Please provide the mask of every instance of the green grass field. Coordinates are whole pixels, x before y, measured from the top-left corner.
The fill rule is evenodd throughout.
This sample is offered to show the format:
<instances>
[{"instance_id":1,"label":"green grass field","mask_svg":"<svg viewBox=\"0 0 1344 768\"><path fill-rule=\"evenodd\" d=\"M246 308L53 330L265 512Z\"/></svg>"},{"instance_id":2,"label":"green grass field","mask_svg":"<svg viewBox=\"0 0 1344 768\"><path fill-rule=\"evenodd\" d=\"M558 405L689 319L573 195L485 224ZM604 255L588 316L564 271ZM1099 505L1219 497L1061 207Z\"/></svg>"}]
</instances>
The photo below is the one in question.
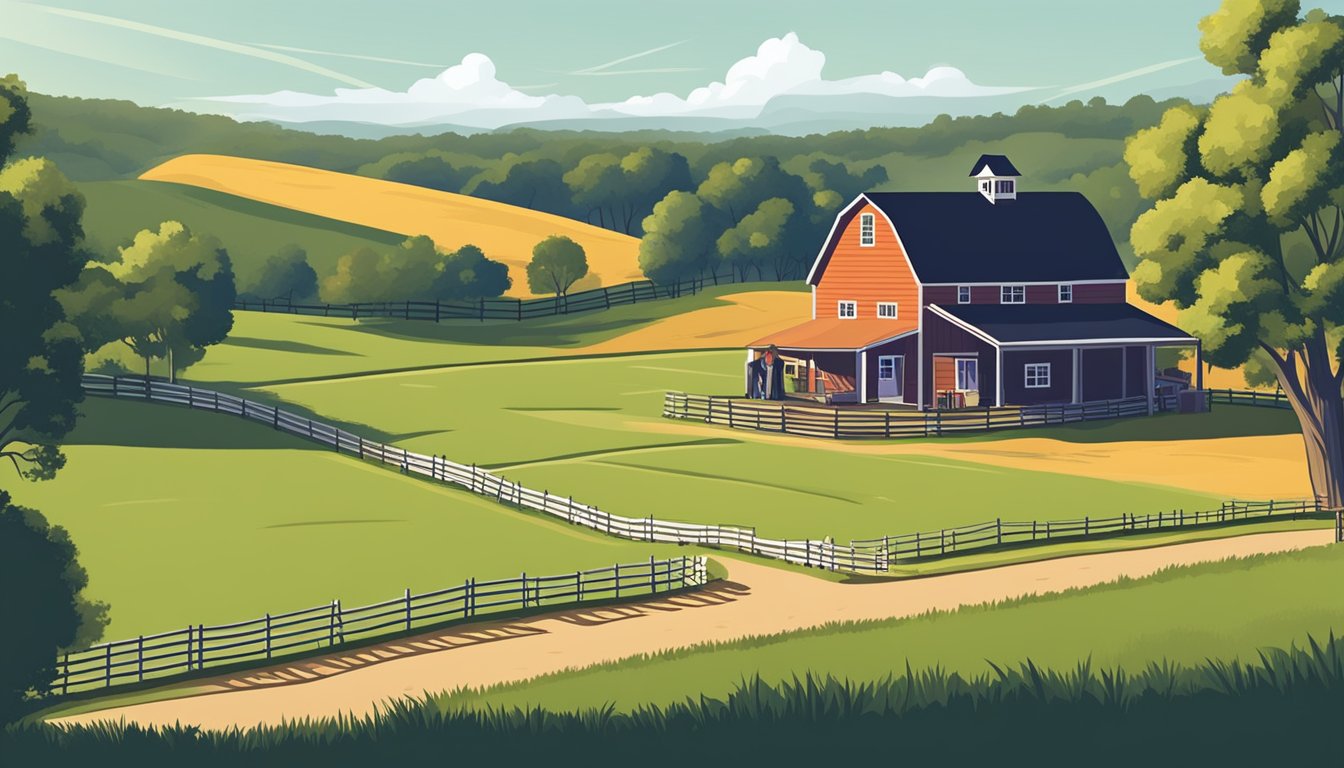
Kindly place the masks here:
<instances>
[{"instance_id":1,"label":"green grass field","mask_svg":"<svg viewBox=\"0 0 1344 768\"><path fill-rule=\"evenodd\" d=\"M126 245L140 229L156 228L162 220L179 220L195 232L217 236L229 253L241 285L246 285L268 257L290 243L305 248L310 262L320 277L334 271L335 262L342 254L363 246L381 250L394 247L405 239L403 235L356 225L199 188L161 182L122 180L78 183L87 203L83 223L89 244L100 252L113 253L116 247Z\"/></svg>"},{"instance_id":2,"label":"green grass field","mask_svg":"<svg viewBox=\"0 0 1344 768\"><path fill-rule=\"evenodd\" d=\"M34 507L70 531L90 576L89 597L110 602L112 622L104 636L114 640L199 623L223 623L322 604L338 598L351 607L394 597L407 587L419 592L457 584L467 577L494 578L568 572L686 551L609 538L542 517L513 510L465 492L408 477L323 450L314 445L229 416L126 401L91 399L82 406L86 414L65 447L69 462L56 479L40 483L8 483L17 503Z\"/></svg>"},{"instance_id":3,"label":"green grass field","mask_svg":"<svg viewBox=\"0 0 1344 768\"><path fill-rule=\"evenodd\" d=\"M538 706L557 711L613 705L624 712L644 704L723 696L752 674L774 684L808 672L864 682L904 674L907 662L914 669L937 668L970 676L990 672L990 662L1010 667L1028 659L1044 668L1067 669L1089 658L1094 668L1139 670L1153 663L1197 664L1209 658L1255 660L1258 649L1302 642L1308 634L1323 642L1330 633L1344 633L1344 595L1336 586L1344 565L1344 547L1322 547L1304 551L1172 569L1144 579L901 620L841 625L684 650L556 675L480 692L462 692L438 697L441 708L493 706Z\"/></svg>"},{"instance_id":4,"label":"green grass field","mask_svg":"<svg viewBox=\"0 0 1344 768\"><path fill-rule=\"evenodd\" d=\"M884 456L816 450L797 444L769 444L748 440L728 428L702 434L686 434L685 424L660 418L663 390L726 391L737 385L738 352L692 352L478 365L267 386L253 390L363 431L387 436L406 448L488 466L517 481L631 516L653 515L666 519L756 526L763 536L820 538L829 535L841 541L954 526L994 519L1055 519L1217 507L1218 497L1159 486L1106 481L1055 473L1002 468L917 455Z\"/></svg>"}]
</instances>

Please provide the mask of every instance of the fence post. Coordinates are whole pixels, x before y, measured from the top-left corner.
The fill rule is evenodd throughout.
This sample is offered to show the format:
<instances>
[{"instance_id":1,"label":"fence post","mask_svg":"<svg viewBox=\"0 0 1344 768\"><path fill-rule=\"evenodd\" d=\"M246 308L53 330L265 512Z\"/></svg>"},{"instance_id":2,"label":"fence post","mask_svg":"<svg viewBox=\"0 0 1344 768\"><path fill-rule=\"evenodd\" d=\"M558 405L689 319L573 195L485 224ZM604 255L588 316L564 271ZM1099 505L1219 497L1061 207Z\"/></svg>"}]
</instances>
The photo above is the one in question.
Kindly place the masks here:
<instances>
[{"instance_id":1,"label":"fence post","mask_svg":"<svg viewBox=\"0 0 1344 768\"><path fill-rule=\"evenodd\" d=\"M996 518L996 537L998 545L1002 545L1003 541L1002 530L1002 522L1001 518Z\"/></svg>"},{"instance_id":2,"label":"fence post","mask_svg":"<svg viewBox=\"0 0 1344 768\"><path fill-rule=\"evenodd\" d=\"M405 609L405 627L407 631L411 629L412 616L411 599L411 592L410 587L406 588L404 593Z\"/></svg>"},{"instance_id":3,"label":"fence post","mask_svg":"<svg viewBox=\"0 0 1344 768\"><path fill-rule=\"evenodd\" d=\"M203 669L205 652L204 643L204 625L198 623L197 628L197 669Z\"/></svg>"},{"instance_id":4,"label":"fence post","mask_svg":"<svg viewBox=\"0 0 1344 768\"><path fill-rule=\"evenodd\" d=\"M271 659L272 655L272 638L271 615L266 612L265 619L265 649L267 660Z\"/></svg>"},{"instance_id":5,"label":"fence post","mask_svg":"<svg viewBox=\"0 0 1344 768\"><path fill-rule=\"evenodd\" d=\"M619 599L620 595L620 565L618 562L614 567L615 598Z\"/></svg>"},{"instance_id":6,"label":"fence post","mask_svg":"<svg viewBox=\"0 0 1344 768\"><path fill-rule=\"evenodd\" d=\"M470 614L473 618L476 614L476 596L475 577L471 577L468 582L468 588L467 599Z\"/></svg>"},{"instance_id":7,"label":"fence post","mask_svg":"<svg viewBox=\"0 0 1344 768\"><path fill-rule=\"evenodd\" d=\"M110 687L111 673L111 645L110 643L105 646L105 687Z\"/></svg>"},{"instance_id":8,"label":"fence post","mask_svg":"<svg viewBox=\"0 0 1344 768\"><path fill-rule=\"evenodd\" d=\"M143 682L144 645L144 635L139 635L137 642L137 668L138 682Z\"/></svg>"},{"instance_id":9,"label":"fence post","mask_svg":"<svg viewBox=\"0 0 1344 768\"><path fill-rule=\"evenodd\" d=\"M649 564L649 577L651 593L656 594L657 590L656 586L656 572L654 555L650 555Z\"/></svg>"},{"instance_id":10,"label":"fence post","mask_svg":"<svg viewBox=\"0 0 1344 768\"><path fill-rule=\"evenodd\" d=\"M521 573L522 595L522 607L527 609L527 577L525 571Z\"/></svg>"}]
</instances>

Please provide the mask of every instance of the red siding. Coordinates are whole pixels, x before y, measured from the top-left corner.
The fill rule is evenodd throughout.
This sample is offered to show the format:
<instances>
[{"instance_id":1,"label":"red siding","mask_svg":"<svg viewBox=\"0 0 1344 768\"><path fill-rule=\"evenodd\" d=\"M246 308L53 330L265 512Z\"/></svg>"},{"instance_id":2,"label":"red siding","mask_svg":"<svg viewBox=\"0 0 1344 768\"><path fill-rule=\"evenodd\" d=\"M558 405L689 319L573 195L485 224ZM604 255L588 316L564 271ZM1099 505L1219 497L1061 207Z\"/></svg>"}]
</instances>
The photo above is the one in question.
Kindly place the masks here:
<instances>
[{"instance_id":1,"label":"red siding","mask_svg":"<svg viewBox=\"0 0 1344 768\"><path fill-rule=\"evenodd\" d=\"M1126 303L1126 282L1116 282L1114 283L1086 284L1075 284L1073 300L1076 303Z\"/></svg>"},{"instance_id":2,"label":"red siding","mask_svg":"<svg viewBox=\"0 0 1344 768\"><path fill-rule=\"evenodd\" d=\"M1030 304L1051 304L1058 303L1058 284L1050 284L1048 285L1026 285L1026 301Z\"/></svg>"},{"instance_id":3,"label":"red siding","mask_svg":"<svg viewBox=\"0 0 1344 768\"><path fill-rule=\"evenodd\" d=\"M858 301L858 318L876 318L877 302L898 302L898 318L913 318L918 310L918 286L893 231L882 214L870 205L864 205L849 218L836 233L830 257L816 287L815 319L837 317L837 303L842 300ZM875 245L868 247L859 245L861 217L862 213L873 213L875 217Z\"/></svg>"}]
</instances>

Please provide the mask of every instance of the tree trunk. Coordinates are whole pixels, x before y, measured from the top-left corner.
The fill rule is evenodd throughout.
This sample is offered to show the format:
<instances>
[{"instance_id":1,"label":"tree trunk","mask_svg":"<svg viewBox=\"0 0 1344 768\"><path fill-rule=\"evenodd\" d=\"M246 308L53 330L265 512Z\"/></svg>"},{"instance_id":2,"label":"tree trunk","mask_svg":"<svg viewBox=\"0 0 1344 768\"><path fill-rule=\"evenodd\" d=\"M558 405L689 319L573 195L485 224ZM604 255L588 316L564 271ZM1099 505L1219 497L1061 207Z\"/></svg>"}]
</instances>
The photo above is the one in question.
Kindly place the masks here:
<instances>
[{"instance_id":1,"label":"tree trunk","mask_svg":"<svg viewBox=\"0 0 1344 768\"><path fill-rule=\"evenodd\" d=\"M1302 431L1310 479L1316 501L1325 508L1336 510L1344 507L1344 404L1338 379L1332 374L1328 350L1323 336L1308 342L1302 356L1302 373L1298 369L1298 356L1291 353L1285 357L1273 356L1277 378L1299 420Z\"/></svg>"}]
</instances>

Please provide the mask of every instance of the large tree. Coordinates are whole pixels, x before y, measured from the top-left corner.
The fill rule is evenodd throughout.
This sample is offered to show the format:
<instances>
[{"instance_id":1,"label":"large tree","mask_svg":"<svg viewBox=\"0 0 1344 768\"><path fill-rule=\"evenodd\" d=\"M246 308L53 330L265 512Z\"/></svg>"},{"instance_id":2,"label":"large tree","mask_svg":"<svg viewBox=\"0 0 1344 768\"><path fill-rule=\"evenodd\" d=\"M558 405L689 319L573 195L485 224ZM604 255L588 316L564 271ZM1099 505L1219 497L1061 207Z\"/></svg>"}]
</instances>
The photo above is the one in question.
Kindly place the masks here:
<instances>
[{"instance_id":1,"label":"large tree","mask_svg":"<svg viewBox=\"0 0 1344 768\"><path fill-rule=\"evenodd\" d=\"M713 272L718 260L716 238L723 232L725 220L717 211L693 192L673 191L654 206L652 212L643 222L644 235L640 242L638 260L642 273L655 283L668 284L700 276L706 271Z\"/></svg>"},{"instance_id":2,"label":"large tree","mask_svg":"<svg viewBox=\"0 0 1344 768\"><path fill-rule=\"evenodd\" d=\"M90 255L82 248L83 198L50 161L40 158L28 158L4 165L18 135L28 130L28 112L23 84L11 76L0 80L0 462L7 458L22 476L32 479L49 479L65 461L56 445L75 424L78 402L83 398L80 382L83 371L82 346L53 293L76 280Z\"/></svg>"},{"instance_id":3,"label":"large tree","mask_svg":"<svg viewBox=\"0 0 1344 768\"><path fill-rule=\"evenodd\" d=\"M298 245L290 244L270 256L244 291L240 291L240 295L257 300L284 301L294 304L317 297L317 275L307 259L307 251Z\"/></svg>"},{"instance_id":4,"label":"large tree","mask_svg":"<svg viewBox=\"0 0 1344 768\"><path fill-rule=\"evenodd\" d=\"M1134 223L1130 239L1141 261L1133 275L1143 298L1176 303L1181 324L1201 339L1209 362L1226 367L1261 363L1283 389L1302 426L1311 480L1319 502L1332 508L1344 507L1344 370L1339 366L1344 310L1344 116L1344 20L1314 10L1302 17L1297 0L1226 0L1218 10L1200 22L1204 57L1227 73L1247 76L1207 109L1187 106L1169 109L1157 126L1137 133L1128 141L1125 156L1141 195L1158 201Z\"/></svg>"}]
</instances>

